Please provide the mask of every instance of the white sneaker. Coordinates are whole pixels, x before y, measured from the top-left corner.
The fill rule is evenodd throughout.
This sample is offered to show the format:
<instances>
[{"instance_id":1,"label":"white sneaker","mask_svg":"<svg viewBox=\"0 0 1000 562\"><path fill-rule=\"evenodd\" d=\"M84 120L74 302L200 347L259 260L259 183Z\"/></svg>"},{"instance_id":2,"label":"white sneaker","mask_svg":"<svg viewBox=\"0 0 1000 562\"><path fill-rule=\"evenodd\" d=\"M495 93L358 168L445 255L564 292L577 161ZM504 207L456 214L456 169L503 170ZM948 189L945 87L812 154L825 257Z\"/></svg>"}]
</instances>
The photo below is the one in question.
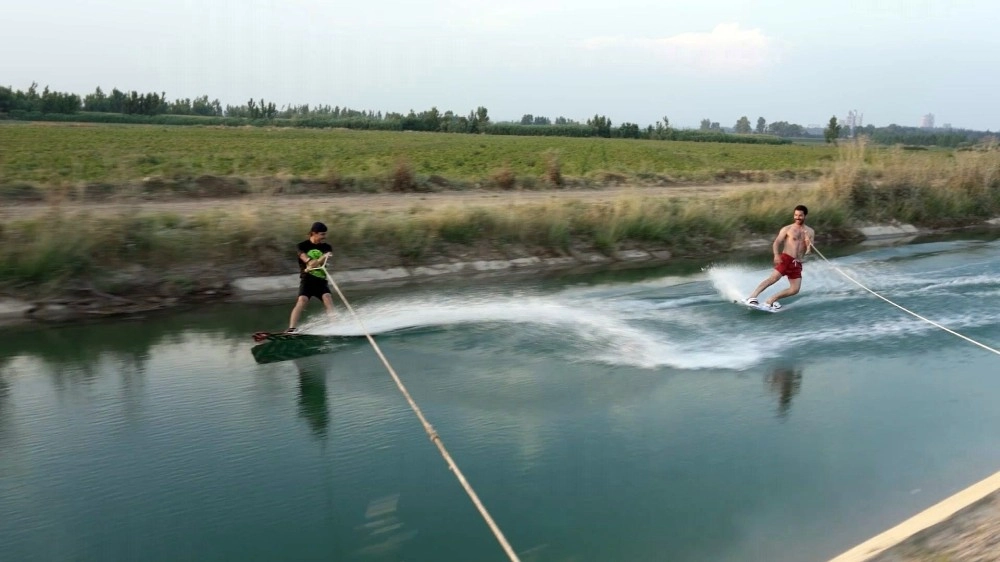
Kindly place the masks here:
<instances>
[{"instance_id":1,"label":"white sneaker","mask_svg":"<svg viewBox=\"0 0 1000 562\"><path fill-rule=\"evenodd\" d=\"M781 304L779 302L775 301L770 306L772 309L777 310L781 308Z\"/></svg>"},{"instance_id":2,"label":"white sneaker","mask_svg":"<svg viewBox=\"0 0 1000 562\"><path fill-rule=\"evenodd\" d=\"M752 297L745 300L745 303L749 305L753 305L755 306L759 305L758 299L756 297Z\"/></svg>"}]
</instances>

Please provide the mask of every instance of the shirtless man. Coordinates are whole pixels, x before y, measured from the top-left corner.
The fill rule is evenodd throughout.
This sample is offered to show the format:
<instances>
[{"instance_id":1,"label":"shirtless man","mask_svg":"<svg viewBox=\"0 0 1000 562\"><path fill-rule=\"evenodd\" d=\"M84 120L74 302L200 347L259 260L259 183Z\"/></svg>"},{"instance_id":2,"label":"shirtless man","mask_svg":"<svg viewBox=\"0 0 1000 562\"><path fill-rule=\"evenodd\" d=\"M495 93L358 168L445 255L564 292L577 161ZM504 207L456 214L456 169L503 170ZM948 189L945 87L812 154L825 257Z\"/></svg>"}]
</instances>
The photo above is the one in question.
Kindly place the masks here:
<instances>
[{"instance_id":1,"label":"shirtless man","mask_svg":"<svg viewBox=\"0 0 1000 562\"><path fill-rule=\"evenodd\" d=\"M765 301L765 305L777 309L781 306L777 299L793 296L799 292L801 285L801 277L802 269L801 258L810 252L815 234L814 230L804 225L808 209L803 205L799 205L794 208L793 223L782 228L774 241L772 246L774 257L775 269L768 278L764 279L747 299L747 304L758 305L757 297L760 293L779 280L783 276L787 276L789 283L788 288L775 294ZM779 254L779 247L783 244L783 249Z\"/></svg>"}]
</instances>

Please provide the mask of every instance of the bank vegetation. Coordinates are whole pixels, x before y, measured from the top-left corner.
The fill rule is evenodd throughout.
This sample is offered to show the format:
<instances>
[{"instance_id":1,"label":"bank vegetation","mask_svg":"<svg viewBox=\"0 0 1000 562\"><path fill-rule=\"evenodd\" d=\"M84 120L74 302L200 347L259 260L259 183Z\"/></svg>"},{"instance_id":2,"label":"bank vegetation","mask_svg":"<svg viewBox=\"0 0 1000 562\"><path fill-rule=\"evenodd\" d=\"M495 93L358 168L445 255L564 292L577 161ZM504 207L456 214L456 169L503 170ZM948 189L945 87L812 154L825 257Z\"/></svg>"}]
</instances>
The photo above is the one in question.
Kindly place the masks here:
<instances>
[{"instance_id":1,"label":"bank vegetation","mask_svg":"<svg viewBox=\"0 0 1000 562\"><path fill-rule=\"evenodd\" d=\"M247 275L287 274L296 270L292 246L307 234L302 230L315 219L323 219L330 228L328 240L336 250L335 268L430 264L502 255L508 257L568 255L581 248L613 255L620 250L634 247L669 251L676 256L705 257L752 237L772 237L780 226L789 222L792 206L802 203L810 207L809 221L825 242L851 239L857 225L898 221L930 228L967 226L1000 215L1000 149L987 143L974 150L940 152L874 149L862 140L841 144L814 188L774 183L717 197L644 197L640 189L612 199L587 202L559 197L543 203L484 207L415 208L348 212L339 209L257 204L260 198L208 204L199 212L143 211L125 206L117 213L99 212L99 206L69 205L65 190L51 189L44 194L44 213L8 220L0 226L0 290L15 294L51 294L84 287L116 295L150 289L181 295L211 282ZM530 170L543 181L548 172L545 163L521 163L518 171ZM574 156L559 172L564 177L582 165ZM610 145L592 151L613 150ZM769 148L785 152L787 146ZM437 155L442 166L448 159Z\"/></svg>"}]
</instances>

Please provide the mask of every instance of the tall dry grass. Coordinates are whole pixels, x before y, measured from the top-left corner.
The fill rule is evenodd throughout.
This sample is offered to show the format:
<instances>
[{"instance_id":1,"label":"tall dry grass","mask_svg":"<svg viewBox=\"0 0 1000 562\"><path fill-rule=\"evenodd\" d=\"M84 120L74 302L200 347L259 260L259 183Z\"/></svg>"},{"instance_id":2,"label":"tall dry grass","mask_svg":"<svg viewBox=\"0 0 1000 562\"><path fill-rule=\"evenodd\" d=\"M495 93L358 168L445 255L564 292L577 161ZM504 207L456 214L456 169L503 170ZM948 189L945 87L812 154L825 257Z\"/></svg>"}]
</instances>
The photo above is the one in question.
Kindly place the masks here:
<instances>
[{"instance_id":1,"label":"tall dry grass","mask_svg":"<svg viewBox=\"0 0 1000 562\"><path fill-rule=\"evenodd\" d=\"M1000 153L995 142L983 144L972 150L950 151L937 150L909 151L899 147L886 150L873 150L864 138L853 142L842 143L838 159L829 173L821 181L822 189L849 212L854 220L866 222L890 220L932 226L955 225L1000 214Z\"/></svg>"}]
</instances>

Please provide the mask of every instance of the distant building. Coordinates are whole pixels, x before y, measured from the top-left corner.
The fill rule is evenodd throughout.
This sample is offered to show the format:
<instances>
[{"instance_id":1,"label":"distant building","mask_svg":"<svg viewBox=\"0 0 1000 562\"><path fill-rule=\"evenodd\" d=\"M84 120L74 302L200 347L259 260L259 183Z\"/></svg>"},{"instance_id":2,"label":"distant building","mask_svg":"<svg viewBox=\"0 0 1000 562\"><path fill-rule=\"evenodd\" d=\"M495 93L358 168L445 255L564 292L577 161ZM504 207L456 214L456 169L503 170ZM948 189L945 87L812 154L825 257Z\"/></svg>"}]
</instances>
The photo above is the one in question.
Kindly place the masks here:
<instances>
[{"instance_id":1,"label":"distant building","mask_svg":"<svg viewBox=\"0 0 1000 562\"><path fill-rule=\"evenodd\" d=\"M854 138L856 129L862 126L863 122L863 114L859 114L856 110L850 110L846 118L843 119L841 124L845 127L849 137Z\"/></svg>"},{"instance_id":2,"label":"distant building","mask_svg":"<svg viewBox=\"0 0 1000 562\"><path fill-rule=\"evenodd\" d=\"M921 123L921 128L926 128L930 129L934 128L934 114L930 113L923 116Z\"/></svg>"}]
</instances>

